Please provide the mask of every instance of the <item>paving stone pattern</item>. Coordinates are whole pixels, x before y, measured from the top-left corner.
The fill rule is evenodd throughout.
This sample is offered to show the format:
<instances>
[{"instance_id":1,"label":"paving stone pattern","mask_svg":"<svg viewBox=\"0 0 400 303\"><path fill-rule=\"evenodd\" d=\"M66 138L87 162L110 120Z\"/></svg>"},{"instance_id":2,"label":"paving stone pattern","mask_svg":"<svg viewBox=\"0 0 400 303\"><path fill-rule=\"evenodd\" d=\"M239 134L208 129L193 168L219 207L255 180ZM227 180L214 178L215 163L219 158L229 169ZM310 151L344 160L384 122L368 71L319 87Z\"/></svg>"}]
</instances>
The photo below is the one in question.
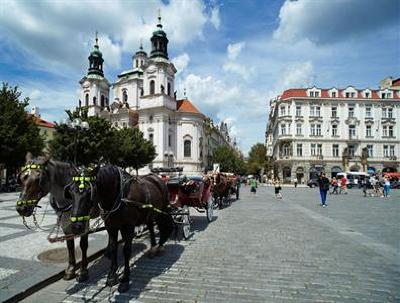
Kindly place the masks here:
<instances>
[{"instance_id":1,"label":"paving stone pattern","mask_svg":"<svg viewBox=\"0 0 400 303\"><path fill-rule=\"evenodd\" d=\"M400 269L399 246L400 192L394 192L392 198L363 198L361 191L351 190L349 195L328 196L329 208L319 207L318 190L303 188L283 188L283 200L275 200L272 188L259 188L256 196L250 195L248 188L242 187L242 199L228 208L216 212L215 221L207 226L204 214L193 216L195 232L190 240L177 243L170 241L164 256L152 260L143 255L148 245L147 241L133 243L134 256L131 262L131 287L129 293L119 294L116 287L109 288L104 285L109 262L102 257L90 266L90 282L80 285L75 282L60 281L49 286L25 300L25 302L222 302L400 302Z\"/></svg>"}]
</instances>

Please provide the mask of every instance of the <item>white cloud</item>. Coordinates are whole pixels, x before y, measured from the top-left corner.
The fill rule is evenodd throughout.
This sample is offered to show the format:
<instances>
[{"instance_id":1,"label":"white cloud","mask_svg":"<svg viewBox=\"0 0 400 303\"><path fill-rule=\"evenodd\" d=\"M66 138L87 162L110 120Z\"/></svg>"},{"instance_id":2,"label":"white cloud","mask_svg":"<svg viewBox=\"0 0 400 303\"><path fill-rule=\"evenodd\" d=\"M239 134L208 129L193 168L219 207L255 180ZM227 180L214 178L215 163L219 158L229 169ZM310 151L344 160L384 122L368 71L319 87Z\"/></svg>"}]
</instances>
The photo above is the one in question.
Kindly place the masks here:
<instances>
[{"instance_id":1,"label":"white cloud","mask_svg":"<svg viewBox=\"0 0 400 303\"><path fill-rule=\"evenodd\" d=\"M312 0L294 1L286 0L279 13L279 26L274 33L274 38L288 42L293 42L303 39L307 39L317 44L327 44L336 42L351 37L359 37L377 30L388 24L396 22L400 17L400 2L396 0L380 0L382 1L368 0L336 1L318 1Z\"/></svg>"},{"instance_id":2,"label":"white cloud","mask_svg":"<svg viewBox=\"0 0 400 303\"><path fill-rule=\"evenodd\" d=\"M244 41L228 45L227 50L228 59L233 60L235 60L245 46L246 44Z\"/></svg>"},{"instance_id":3,"label":"white cloud","mask_svg":"<svg viewBox=\"0 0 400 303\"><path fill-rule=\"evenodd\" d=\"M211 24L215 27L215 29L219 30L221 22L220 17L219 7L214 7L211 12L211 15L210 20Z\"/></svg>"},{"instance_id":4,"label":"white cloud","mask_svg":"<svg viewBox=\"0 0 400 303\"><path fill-rule=\"evenodd\" d=\"M188 54L186 53L184 53L176 57L171 60L177 70L177 75L178 75L184 71L188 65L190 61L190 58Z\"/></svg>"},{"instance_id":5,"label":"white cloud","mask_svg":"<svg viewBox=\"0 0 400 303\"><path fill-rule=\"evenodd\" d=\"M104 1L100 2L94 1L10 1L0 1L0 25L2 32L0 38L5 37L10 40L14 47L40 59L35 61L44 68L54 71L59 70L60 65L64 67L63 73L67 71L65 67L75 71L85 69L87 62L87 57L93 42L94 31L99 30L101 50L104 54L105 64L111 68L120 68L122 51L132 54L138 48L140 39L144 38L145 48L149 46L149 40L157 22L157 10L161 7L162 21L172 46L180 48L191 41L202 37L202 31L207 19L207 15L203 2L199 0L187 1L171 0L167 5L160 0L154 1Z\"/></svg>"},{"instance_id":6,"label":"white cloud","mask_svg":"<svg viewBox=\"0 0 400 303\"><path fill-rule=\"evenodd\" d=\"M283 90L291 88L295 88L311 86L313 84L315 77L313 65L310 61L305 62L295 62L287 64L282 71L281 71L275 84L275 90L282 92Z\"/></svg>"},{"instance_id":7,"label":"white cloud","mask_svg":"<svg viewBox=\"0 0 400 303\"><path fill-rule=\"evenodd\" d=\"M234 62L229 61L223 64L223 70L227 72L232 72L237 74L241 76L245 79L249 79L249 78L251 74L251 70L249 69L247 69L243 66L239 64Z\"/></svg>"}]
</instances>

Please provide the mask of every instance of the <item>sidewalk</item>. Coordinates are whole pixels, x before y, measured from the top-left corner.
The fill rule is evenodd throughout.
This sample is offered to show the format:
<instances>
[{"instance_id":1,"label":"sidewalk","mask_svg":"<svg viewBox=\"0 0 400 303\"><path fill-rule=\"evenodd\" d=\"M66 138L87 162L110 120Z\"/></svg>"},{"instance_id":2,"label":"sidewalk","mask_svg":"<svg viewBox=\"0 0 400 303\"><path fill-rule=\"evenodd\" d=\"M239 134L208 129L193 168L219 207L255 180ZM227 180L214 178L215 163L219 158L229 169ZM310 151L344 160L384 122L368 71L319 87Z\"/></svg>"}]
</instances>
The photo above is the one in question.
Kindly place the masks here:
<instances>
[{"instance_id":1,"label":"sidewalk","mask_svg":"<svg viewBox=\"0 0 400 303\"><path fill-rule=\"evenodd\" d=\"M29 230L23 225L22 220L16 211L15 206L18 197L18 193L2 193L0 196L0 301L2 302L9 299L23 291L42 281L63 271L67 263L66 259L67 255L65 243L49 243L47 237L50 231L56 222L56 217L54 212L48 204L48 198L44 198L39 204L43 207L38 209L37 219L41 227L49 231ZM89 245L88 256L92 255L105 247L107 242L107 233L104 231L89 236ZM32 218L27 218L28 225L33 226ZM76 239L75 245L79 252L79 239ZM37 257L41 255L41 260Z\"/></svg>"}]
</instances>

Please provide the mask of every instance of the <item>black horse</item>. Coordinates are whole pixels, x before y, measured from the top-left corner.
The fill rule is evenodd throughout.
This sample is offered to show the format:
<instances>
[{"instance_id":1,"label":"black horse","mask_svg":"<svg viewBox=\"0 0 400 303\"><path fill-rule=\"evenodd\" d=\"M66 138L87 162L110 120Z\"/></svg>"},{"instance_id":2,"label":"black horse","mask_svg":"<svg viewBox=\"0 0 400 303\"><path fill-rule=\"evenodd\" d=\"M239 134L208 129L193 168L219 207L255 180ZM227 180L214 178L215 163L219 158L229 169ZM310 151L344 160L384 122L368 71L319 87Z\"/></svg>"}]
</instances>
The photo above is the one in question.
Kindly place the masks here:
<instances>
[{"instance_id":1,"label":"black horse","mask_svg":"<svg viewBox=\"0 0 400 303\"><path fill-rule=\"evenodd\" d=\"M32 159L32 155L28 153L26 159L26 165L18 177L19 182L23 185L23 189L17 202L16 209L19 214L24 217L28 217L32 215L40 200L50 192L50 204L57 214L59 223L65 235L72 235L70 216L72 206L71 201L64 198L64 187L71 182L72 176L76 174L76 170L71 164L63 162L51 160L49 158L37 159ZM66 240L68 252L68 265L65 271L64 279L69 280L76 277L76 263L74 238ZM81 236L80 243L80 248L82 252L81 270L76 279L80 282L87 280L88 276L87 262L88 234Z\"/></svg>"},{"instance_id":2,"label":"black horse","mask_svg":"<svg viewBox=\"0 0 400 303\"><path fill-rule=\"evenodd\" d=\"M74 178L74 182L65 189L65 195L68 199L72 199L72 211L71 220L73 224L73 233L79 234L85 231L85 221L89 219L89 211L96 203L102 211L102 215L109 238L111 265L107 278L107 285L112 286L118 282L117 271L117 247L118 234L120 230L124 243L124 272L120 280L119 291L124 292L128 290L130 273L129 262L131 254L131 245L134 234L134 227L145 223L149 230L152 248L150 252L159 253L163 250L163 244L167 241L173 230L173 221L169 211L168 191L164 182L155 175L148 175L138 178L129 176L129 180L124 182L125 173L116 166L106 165L91 172L83 171ZM159 246L156 245L154 230L154 222L157 223L160 233Z\"/></svg>"}]
</instances>

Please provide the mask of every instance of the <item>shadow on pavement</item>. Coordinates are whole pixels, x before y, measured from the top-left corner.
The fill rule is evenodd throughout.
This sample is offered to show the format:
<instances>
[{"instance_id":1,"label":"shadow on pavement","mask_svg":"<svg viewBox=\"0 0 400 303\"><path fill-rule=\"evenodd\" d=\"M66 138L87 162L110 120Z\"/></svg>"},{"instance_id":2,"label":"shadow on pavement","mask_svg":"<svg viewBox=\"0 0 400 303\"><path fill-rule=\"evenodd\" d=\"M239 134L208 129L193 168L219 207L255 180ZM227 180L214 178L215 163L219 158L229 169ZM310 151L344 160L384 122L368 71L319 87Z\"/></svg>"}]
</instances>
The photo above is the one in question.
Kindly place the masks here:
<instances>
[{"instance_id":1,"label":"shadow on pavement","mask_svg":"<svg viewBox=\"0 0 400 303\"><path fill-rule=\"evenodd\" d=\"M117 293L113 298L113 301L118 302L127 302L133 299L138 299L142 292L152 290L148 286L149 282L154 278L166 272L180 258L185 248L179 244L169 244L164 247L166 248L165 253L161 256L151 259L144 255L139 258L131 267L131 271L130 288L129 292L121 294Z\"/></svg>"}]
</instances>

